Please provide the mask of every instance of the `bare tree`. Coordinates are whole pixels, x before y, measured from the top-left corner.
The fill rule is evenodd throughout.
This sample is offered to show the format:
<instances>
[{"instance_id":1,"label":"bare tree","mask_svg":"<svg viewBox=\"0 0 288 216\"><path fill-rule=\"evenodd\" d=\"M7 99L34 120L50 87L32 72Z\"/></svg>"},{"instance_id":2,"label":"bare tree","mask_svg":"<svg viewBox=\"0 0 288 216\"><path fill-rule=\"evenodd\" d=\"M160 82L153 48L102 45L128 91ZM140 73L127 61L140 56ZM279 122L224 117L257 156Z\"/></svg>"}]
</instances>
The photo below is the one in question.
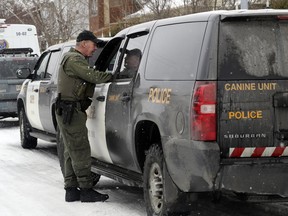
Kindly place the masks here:
<instances>
[{"instance_id":1,"label":"bare tree","mask_svg":"<svg viewBox=\"0 0 288 216\"><path fill-rule=\"evenodd\" d=\"M38 34L40 37L40 42L42 42L42 49L54 44L72 39L79 32L84 29L89 28L88 7L88 1L82 0L1 0L5 2L0 8L0 13L2 17L11 23L26 23L33 24L37 27Z\"/></svg>"},{"instance_id":2,"label":"bare tree","mask_svg":"<svg viewBox=\"0 0 288 216\"><path fill-rule=\"evenodd\" d=\"M161 18L168 17L171 7L170 8L172 0L139 0L139 2L142 6L143 8L146 7L153 13L155 18Z\"/></svg>"}]
</instances>

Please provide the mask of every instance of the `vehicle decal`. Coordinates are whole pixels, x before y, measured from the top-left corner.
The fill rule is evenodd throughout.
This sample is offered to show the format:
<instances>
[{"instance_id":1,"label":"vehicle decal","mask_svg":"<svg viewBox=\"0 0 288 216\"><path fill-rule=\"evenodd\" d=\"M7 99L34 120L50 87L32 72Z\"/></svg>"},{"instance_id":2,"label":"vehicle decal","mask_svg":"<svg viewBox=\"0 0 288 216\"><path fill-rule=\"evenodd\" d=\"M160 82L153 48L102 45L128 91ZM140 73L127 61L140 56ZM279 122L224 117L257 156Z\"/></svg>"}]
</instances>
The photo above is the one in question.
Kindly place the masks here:
<instances>
[{"instance_id":1,"label":"vehicle decal","mask_svg":"<svg viewBox=\"0 0 288 216\"><path fill-rule=\"evenodd\" d=\"M9 44L7 40L3 39L0 39L0 49L5 49L9 48Z\"/></svg>"},{"instance_id":2,"label":"vehicle decal","mask_svg":"<svg viewBox=\"0 0 288 216\"><path fill-rule=\"evenodd\" d=\"M278 83L264 83L260 82L262 83L226 83L224 86L225 91L247 91L262 90L260 91L267 90L276 90L277 84Z\"/></svg>"},{"instance_id":3,"label":"vehicle decal","mask_svg":"<svg viewBox=\"0 0 288 216\"><path fill-rule=\"evenodd\" d=\"M169 104L170 102L172 89L170 88L155 88L151 87L149 91L148 100L149 102L161 104Z\"/></svg>"},{"instance_id":4,"label":"vehicle decal","mask_svg":"<svg viewBox=\"0 0 288 216\"><path fill-rule=\"evenodd\" d=\"M241 133L238 133L234 134L224 134L224 138L227 139L238 139L241 138L239 139L247 138L245 139L256 138L264 138L264 140L267 136L267 134L263 133L245 133L247 134Z\"/></svg>"},{"instance_id":5,"label":"vehicle decal","mask_svg":"<svg viewBox=\"0 0 288 216\"><path fill-rule=\"evenodd\" d=\"M109 95L108 100L111 101L119 101L120 97L120 94L116 94L118 95Z\"/></svg>"},{"instance_id":6,"label":"vehicle decal","mask_svg":"<svg viewBox=\"0 0 288 216\"><path fill-rule=\"evenodd\" d=\"M262 119L263 117L262 110L254 110L252 111L229 111L228 114L228 118L231 119L238 119L236 120L243 119Z\"/></svg>"},{"instance_id":7,"label":"vehicle decal","mask_svg":"<svg viewBox=\"0 0 288 216\"><path fill-rule=\"evenodd\" d=\"M232 158L254 157L277 157L288 156L288 147L283 147L279 146L279 147L245 147L230 148L229 151L229 157Z\"/></svg>"}]
</instances>

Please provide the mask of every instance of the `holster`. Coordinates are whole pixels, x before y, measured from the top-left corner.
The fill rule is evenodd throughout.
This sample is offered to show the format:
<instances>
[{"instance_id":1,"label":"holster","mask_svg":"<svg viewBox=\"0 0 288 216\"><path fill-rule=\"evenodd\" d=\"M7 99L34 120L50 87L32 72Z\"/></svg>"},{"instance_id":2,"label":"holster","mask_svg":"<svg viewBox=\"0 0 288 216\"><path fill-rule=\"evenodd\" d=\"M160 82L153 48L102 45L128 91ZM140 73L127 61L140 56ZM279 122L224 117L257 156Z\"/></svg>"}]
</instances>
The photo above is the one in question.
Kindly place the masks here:
<instances>
[{"instance_id":1,"label":"holster","mask_svg":"<svg viewBox=\"0 0 288 216\"><path fill-rule=\"evenodd\" d=\"M65 101L57 100L56 103L56 113L61 116L62 116L63 120L63 124L69 124L71 123L74 112L74 110L76 106L76 102L72 101Z\"/></svg>"},{"instance_id":2,"label":"holster","mask_svg":"<svg viewBox=\"0 0 288 216\"><path fill-rule=\"evenodd\" d=\"M60 116L62 116L62 109L60 105L61 98L61 94L59 94L56 100L56 114Z\"/></svg>"},{"instance_id":3,"label":"holster","mask_svg":"<svg viewBox=\"0 0 288 216\"><path fill-rule=\"evenodd\" d=\"M66 123L70 124L73 116L74 110L74 109L76 106L76 102L63 102L63 106L62 104L63 110L62 109L63 117L63 124L68 124Z\"/></svg>"}]
</instances>

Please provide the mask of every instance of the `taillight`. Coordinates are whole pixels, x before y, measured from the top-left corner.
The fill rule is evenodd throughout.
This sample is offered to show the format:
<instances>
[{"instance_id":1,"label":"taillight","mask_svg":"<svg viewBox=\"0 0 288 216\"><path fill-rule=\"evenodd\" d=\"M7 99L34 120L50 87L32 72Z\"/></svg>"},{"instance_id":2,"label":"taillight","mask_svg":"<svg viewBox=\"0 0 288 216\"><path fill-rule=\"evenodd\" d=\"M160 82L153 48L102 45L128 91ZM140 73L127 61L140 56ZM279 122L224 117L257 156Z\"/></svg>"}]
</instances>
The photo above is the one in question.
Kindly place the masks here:
<instances>
[{"instance_id":1,"label":"taillight","mask_svg":"<svg viewBox=\"0 0 288 216\"><path fill-rule=\"evenodd\" d=\"M288 20L288 16L286 15L279 15L281 16L277 16L278 20Z\"/></svg>"},{"instance_id":2,"label":"taillight","mask_svg":"<svg viewBox=\"0 0 288 216\"><path fill-rule=\"evenodd\" d=\"M207 82L197 81L195 85L194 93L192 101L191 116L191 139L195 140L204 141L216 141L216 83L212 81L213 82Z\"/></svg>"}]
</instances>

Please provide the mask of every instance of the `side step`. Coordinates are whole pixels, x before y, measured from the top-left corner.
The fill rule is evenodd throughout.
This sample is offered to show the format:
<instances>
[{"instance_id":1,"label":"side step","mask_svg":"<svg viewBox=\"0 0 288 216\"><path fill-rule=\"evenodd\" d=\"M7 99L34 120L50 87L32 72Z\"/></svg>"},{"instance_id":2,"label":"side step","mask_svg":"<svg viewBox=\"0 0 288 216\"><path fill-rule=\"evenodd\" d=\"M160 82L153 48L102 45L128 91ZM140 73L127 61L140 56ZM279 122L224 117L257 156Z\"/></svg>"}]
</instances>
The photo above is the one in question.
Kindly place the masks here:
<instances>
[{"instance_id":1,"label":"side step","mask_svg":"<svg viewBox=\"0 0 288 216\"><path fill-rule=\"evenodd\" d=\"M99 161L100 160L94 159L92 157L92 172L105 176L120 182L126 185L131 186L137 187L141 187L143 186L143 182L142 175L139 173L134 172L114 165Z\"/></svg>"},{"instance_id":2,"label":"side step","mask_svg":"<svg viewBox=\"0 0 288 216\"><path fill-rule=\"evenodd\" d=\"M56 136L55 134L47 133L48 132L34 131L34 130L28 134L30 134L30 136L44 140L51 142L56 142Z\"/></svg>"}]
</instances>

